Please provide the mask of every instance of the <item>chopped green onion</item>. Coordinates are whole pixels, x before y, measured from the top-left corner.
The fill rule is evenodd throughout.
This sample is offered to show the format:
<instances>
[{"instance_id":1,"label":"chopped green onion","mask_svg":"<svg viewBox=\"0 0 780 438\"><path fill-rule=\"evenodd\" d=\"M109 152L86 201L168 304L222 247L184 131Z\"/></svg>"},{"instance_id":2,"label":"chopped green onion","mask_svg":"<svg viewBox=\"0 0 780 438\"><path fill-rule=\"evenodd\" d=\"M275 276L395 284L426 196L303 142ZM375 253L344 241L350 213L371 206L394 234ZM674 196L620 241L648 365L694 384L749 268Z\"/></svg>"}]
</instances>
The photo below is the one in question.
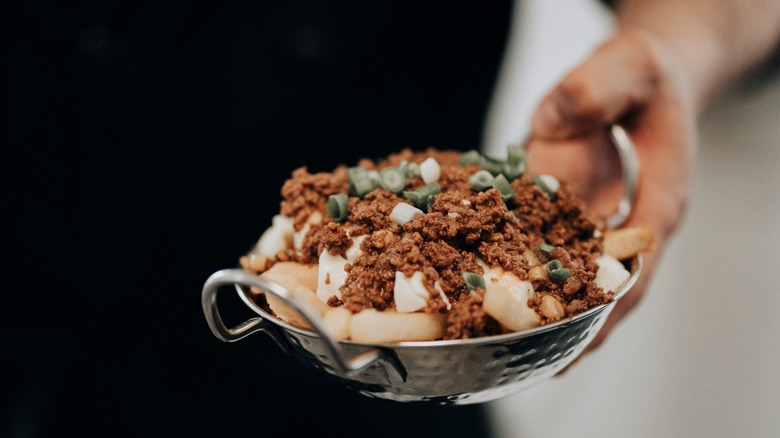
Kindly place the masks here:
<instances>
[{"instance_id":1,"label":"chopped green onion","mask_svg":"<svg viewBox=\"0 0 780 438\"><path fill-rule=\"evenodd\" d=\"M379 174L380 173L375 170L371 170L366 172L370 180L374 187L376 187L379 183Z\"/></svg>"},{"instance_id":2,"label":"chopped green onion","mask_svg":"<svg viewBox=\"0 0 780 438\"><path fill-rule=\"evenodd\" d=\"M520 177L524 174L526 169L526 165L524 161L514 164L508 162L502 163L502 169L501 173L510 181L516 179Z\"/></svg>"},{"instance_id":3,"label":"chopped green onion","mask_svg":"<svg viewBox=\"0 0 780 438\"><path fill-rule=\"evenodd\" d=\"M415 192L420 194L424 196L430 196L441 193L441 188L439 184L435 182L432 182L416 190Z\"/></svg>"},{"instance_id":4,"label":"chopped green onion","mask_svg":"<svg viewBox=\"0 0 780 438\"><path fill-rule=\"evenodd\" d=\"M502 162L485 156L481 156L479 165L485 170L489 172L494 175L498 175L502 172L503 168Z\"/></svg>"},{"instance_id":5,"label":"chopped green onion","mask_svg":"<svg viewBox=\"0 0 780 438\"><path fill-rule=\"evenodd\" d=\"M511 185L504 175L499 175L494 178L493 183L493 188L497 189L502 195L505 202L510 200L516 195Z\"/></svg>"},{"instance_id":6,"label":"chopped green onion","mask_svg":"<svg viewBox=\"0 0 780 438\"><path fill-rule=\"evenodd\" d=\"M560 187L559 181L554 177L550 175L536 175L531 177L534 184L550 197L551 200L554 200L557 192Z\"/></svg>"},{"instance_id":7,"label":"chopped green onion","mask_svg":"<svg viewBox=\"0 0 780 438\"><path fill-rule=\"evenodd\" d=\"M407 160L402 160L399 164L398 169L405 175L407 175L408 171L408 166L409 164Z\"/></svg>"},{"instance_id":8,"label":"chopped green onion","mask_svg":"<svg viewBox=\"0 0 780 438\"><path fill-rule=\"evenodd\" d=\"M484 277L478 274L470 272L462 272L462 276L465 282L467 290L471 292L478 288L485 290L486 289L485 284Z\"/></svg>"},{"instance_id":9,"label":"chopped green onion","mask_svg":"<svg viewBox=\"0 0 780 438\"><path fill-rule=\"evenodd\" d=\"M480 170L469 177L468 181L475 191L480 191L485 190L492 187L494 178L492 174L486 170Z\"/></svg>"},{"instance_id":10,"label":"chopped green onion","mask_svg":"<svg viewBox=\"0 0 780 438\"><path fill-rule=\"evenodd\" d=\"M516 166L522 163L524 167L526 160L526 156L524 148L522 144L511 144L507 147L508 155L507 162L513 166Z\"/></svg>"},{"instance_id":11,"label":"chopped green onion","mask_svg":"<svg viewBox=\"0 0 780 438\"><path fill-rule=\"evenodd\" d=\"M353 166L355 167L350 167L348 170L348 176L350 180L354 179L355 178L367 175L367 170L365 167L361 166Z\"/></svg>"},{"instance_id":12,"label":"chopped green onion","mask_svg":"<svg viewBox=\"0 0 780 438\"><path fill-rule=\"evenodd\" d=\"M534 254L537 259L541 262L545 262L549 261L552 253L556 247L545 242L542 242L538 250Z\"/></svg>"},{"instance_id":13,"label":"chopped green onion","mask_svg":"<svg viewBox=\"0 0 780 438\"><path fill-rule=\"evenodd\" d=\"M430 157L421 162L419 166L421 176L423 180L426 184L431 183L437 181L440 177L440 165L434 158Z\"/></svg>"},{"instance_id":14,"label":"chopped green onion","mask_svg":"<svg viewBox=\"0 0 780 438\"><path fill-rule=\"evenodd\" d=\"M356 166L348 169L349 185L349 190L353 195L361 198L375 189L376 182L372 180L368 170L361 166Z\"/></svg>"},{"instance_id":15,"label":"chopped green onion","mask_svg":"<svg viewBox=\"0 0 780 438\"><path fill-rule=\"evenodd\" d=\"M390 219L399 225L403 226L402 225L413 218L415 214L422 213L424 212L419 209L411 205L401 202L399 202L394 208L390 214Z\"/></svg>"},{"instance_id":16,"label":"chopped green onion","mask_svg":"<svg viewBox=\"0 0 780 438\"><path fill-rule=\"evenodd\" d=\"M548 276L550 280L559 283L565 282L570 276L570 270L567 268L563 268L561 262L557 260L551 260L547 265Z\"/></svg>"},{"instance_id":17,"label":"chopped green onion","mask_svg":"<svg viewBox=\"0 0 780 438\"><path fill-rule=\"evenodd\" d=\"M480 163L480 159L481 155L477 150L469 150L469 151L462 153L459 159L459 165L463 166L468 165L477 165Z\"/></svg>"},{"instance_id":18,"label":"chopped green onion","mask_svg":"<svg viewBox=\"0 0 780 438\"><path fill-rule=\"evenodd\" d=\"M403 191L404 196L415 204L415 206L426 211L430 209L434 202L434 195L441 193L441 188L438 183L432 182L414 191Z\"/></svg>"},{"instance_id":19,"label":"chopped green onion","mask_svg":"<svg viewBox=\"0 0 780 438\"><path fill-rule=\"evenodd\" d=\"M327 202L327 206L328 212L335 222L342 222L349 216L348 205L348 196L344 193L337 193L339 194L329 195Z\"/></svg>"},{"instance_id":20,"label":"chopped green onion","mask_svg":"<svg viewBox=\"0 0 780 438\"><path fill-rule=\"evenodd\" d=\"M395 194L400 194L406 186L406 175L398 168L388 167L379 172L379 186Z\"/></svg>"},{"instance_id":21,"label":"chopped green onion","mask_svg":"<svg viewBox=\"0 0 780 438\"><path fill-rule=\"evenodd\" d=\"M408 164L407 173L406 171L407 176L414 177L420 177L420 166L417 162L412 162Z\"/></svg>"}]
</instances>

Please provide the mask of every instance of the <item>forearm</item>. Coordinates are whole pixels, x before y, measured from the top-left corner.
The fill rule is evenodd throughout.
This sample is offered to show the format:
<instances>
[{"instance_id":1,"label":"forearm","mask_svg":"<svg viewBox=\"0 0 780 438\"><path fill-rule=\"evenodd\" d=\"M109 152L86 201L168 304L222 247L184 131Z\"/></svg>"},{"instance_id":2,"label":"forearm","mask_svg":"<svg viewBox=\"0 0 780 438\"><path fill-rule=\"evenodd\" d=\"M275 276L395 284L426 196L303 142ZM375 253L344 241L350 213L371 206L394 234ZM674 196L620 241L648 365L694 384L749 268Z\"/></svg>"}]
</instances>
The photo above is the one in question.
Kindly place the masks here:
<instances>
[{"instance_id":1,"label":"forearm","mask_svg":"<svg viewBox=\"0 0 780 438\"><path fill-rule=\"evenodd\" d=\"M659 41L677 59L687 76L694 104L697 110L732 81L767 56L780 40L780 3L776 0L742 0L738 1L718 0L624 0L617 2L616 8L620 29L633 29L646 32Z\"/></svg>"}]
</instances>

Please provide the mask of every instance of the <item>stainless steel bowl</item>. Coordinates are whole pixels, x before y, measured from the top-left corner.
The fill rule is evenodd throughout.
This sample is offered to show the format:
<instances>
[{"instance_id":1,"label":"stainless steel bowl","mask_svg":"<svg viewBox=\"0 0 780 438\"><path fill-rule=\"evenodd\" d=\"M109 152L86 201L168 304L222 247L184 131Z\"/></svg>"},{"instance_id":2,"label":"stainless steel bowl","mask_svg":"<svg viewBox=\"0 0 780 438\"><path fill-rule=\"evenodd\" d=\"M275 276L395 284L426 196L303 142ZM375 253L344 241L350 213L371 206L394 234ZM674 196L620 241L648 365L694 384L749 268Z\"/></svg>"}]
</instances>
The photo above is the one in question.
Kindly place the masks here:
<instances>
[{"instance_id":1,"label":"stainless steel bowl","mask_svg":"<svg viewBox=\"0 0 780 438\"><path fill-rule=\"evenodd\" d=\"M236 341L260 330L270 335L284 351L317 369L334 376L350 388L364 395L404 402L416 402L449 405L487 402L522 391L554 375L578 357L599 331L618 300L627 293L637 280L641 270L641 258L637 256L629 261L630 277L615 294L615 300L559 322L521 332L463 340L449 340L384 344L366 344L334 340L317 312L288 292L284 287L241 269L229 269L216 272L206 281L202 291L202 306L207 321L215 336L225 342ZM613 126L610 131L611 137L620 154L622 164L624 191L617 212L607 222L616 228L627 218L633 205L639 167L631 141L621 127ZM221 319L216 302L217 292L227 286L233 286L244 303L259 315L233 328L226 327ZM283 300L308 321L311 331L294 327L272 316L252 299L248 289L254 286Z\"/></svg>"},{"instance_id":2,"label":"stainless steel bowl","mask_svg":"<svg viewBox=\"0 0 780 438\"><path fill-rule=\"evenodd\" d=\"M466 404L486 402L522 391L554 375L578 357L602 326L617 300L631 289L641 270L641 259L637 257L631 260L629 279L617 293L613 302L593 308L572 318L522 332L464 340L450 340L385 344L364 344L332 339L318 314L286 291L282 286L260 278L250 272L238 269L217 271L207 280L203 292L203 306L209 324L216 337L227 342L236 341L254 332L263 331L272 336L283 350L313 367L337 377L348 387L365 395L405 402L424 402L438 404ZM224 327L216 305L217 290L228 285L233 285L244 303L259 315L232 329ZM292 326L270 315L250 297L248 286L255 286L282 299L306 318L313 330L309 331Z\"/></svg>"}]
</instances>

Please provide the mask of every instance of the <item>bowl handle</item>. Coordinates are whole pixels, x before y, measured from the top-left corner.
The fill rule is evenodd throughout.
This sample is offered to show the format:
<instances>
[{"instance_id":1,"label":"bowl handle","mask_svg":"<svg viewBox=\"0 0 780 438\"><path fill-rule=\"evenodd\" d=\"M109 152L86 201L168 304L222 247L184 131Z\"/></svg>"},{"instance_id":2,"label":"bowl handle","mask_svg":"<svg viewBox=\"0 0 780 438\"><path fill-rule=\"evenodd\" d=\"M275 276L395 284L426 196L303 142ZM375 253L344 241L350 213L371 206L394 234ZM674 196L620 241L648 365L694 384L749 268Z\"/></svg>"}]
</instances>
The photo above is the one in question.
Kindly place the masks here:
<instances>
[{"instance_id":1,"label":"bowl handle","mask_svg":"<svg viewBox=\"0 0 780 438\"><path fill-rule=\"evenodd\" d=\"M217 309L216 296L219 289L224 286L231 285L253 286L273 295L282 300L300 314L307 322L311 328L322 340L328 352L328 357L332 359L334 371L343 376L359 373L380 360L387 360L391 365L396 366L386 355L383 351L375 348L360 354L350 359L345 358L341 348L317 312L304 302L292 294L284 287L276 283L260 277L248 271L237 269L224 269L216 272L210 276L204 285L202 292L202 307L209 326L215 336L225 342L232 342L243 338L255 332L268 329L268 322L259 317L252 318L231 329L225 326Z\"/></svg>"},{"instance_id":2,"label":"bowl handle","mask_svg":"<svg viewBox=\"0 0 780 438\"><path fill-rule=\"evenodd\" d=\"M635 201L639 178L639 162L635 147L631 139L625 130L619 125L612 125L609 129L609 137L615 147L617 148L621 165L623 188L622 194L618 204L618 209L613 215L606 219L607 225L612 228L617 228L623 224L628 218L632 210Z\"/></svg>"}]
</instances>

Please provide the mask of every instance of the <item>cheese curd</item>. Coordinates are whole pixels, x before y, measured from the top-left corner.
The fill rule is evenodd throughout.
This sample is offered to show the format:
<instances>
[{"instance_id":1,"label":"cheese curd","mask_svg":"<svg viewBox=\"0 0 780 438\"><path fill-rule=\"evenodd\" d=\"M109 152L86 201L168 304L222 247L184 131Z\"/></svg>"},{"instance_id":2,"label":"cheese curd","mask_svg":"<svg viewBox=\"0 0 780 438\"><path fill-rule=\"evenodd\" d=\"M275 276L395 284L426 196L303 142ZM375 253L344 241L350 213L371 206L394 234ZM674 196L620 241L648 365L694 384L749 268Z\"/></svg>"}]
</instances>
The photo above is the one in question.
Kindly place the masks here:
<instances>
[{"instance_id":1,"label":"cheese curd","mask_svg":"<svg viewBox=\"0 0 780 438\"><path fill-rule=\"evenodd\" d=\"M275 215L272 219L272 224L261 236L254 248L254 252L269 257L273 257L278 253L286 249L294 234L293 221L291 217L280 215Z\"/></svg>"},{"instance_id":2,"label":"cheese curd","mask_svg":"<svg viewBox=\"0 0 780 438\"><path fill-rule=\"evenodd\" d=\"M316 294L322 301L327 303L333 296L341 300L341 293L339 289L345 282L347 277L347 273L344 268L349 261L340 255L332 255L327 251L323 251L319 258L318 273L318 281Z\"/></svg>"},{"instance_id":3,"label":"cheese curd","mask_svg":"<svg viewBox=\"0 0 780 438\"><path fill-rule=\"evenodd\" d=\"M598 286L608 291L616 291L630 278L630 273L619 260L607 254L603 254L594 260L599 264L600 267L596 275L595 281Z\"/></svg>"}]
</instances>

